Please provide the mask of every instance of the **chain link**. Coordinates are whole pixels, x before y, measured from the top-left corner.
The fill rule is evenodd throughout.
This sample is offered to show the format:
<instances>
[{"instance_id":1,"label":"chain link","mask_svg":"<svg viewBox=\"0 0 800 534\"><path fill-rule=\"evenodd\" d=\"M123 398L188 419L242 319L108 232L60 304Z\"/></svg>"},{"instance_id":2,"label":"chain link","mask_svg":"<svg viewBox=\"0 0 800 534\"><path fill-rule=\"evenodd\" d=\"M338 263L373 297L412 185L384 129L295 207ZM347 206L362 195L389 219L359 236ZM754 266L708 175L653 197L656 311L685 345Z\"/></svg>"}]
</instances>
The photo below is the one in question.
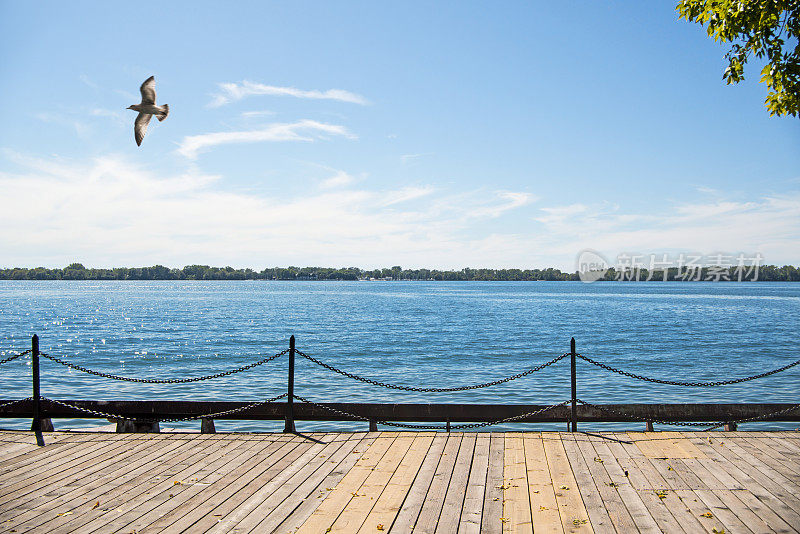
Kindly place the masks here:
<instances>
[{"instance_id":1,"label":"chain link","mask_svg":"<svg viewBox=\"0 0 800 534\"><path fill-rule=\"evenodd\" d=\"M15 400L1 404L0 405L0 409L5 408L5 407L17 404L24 402L33 400L33 397L28 397L21 399Z\"/></svg>"},{"instance_id":2,"label":"chain link","mask_svg":"<svg viewBox=\"0 0 800 534\"><path fill-rule=\"evenodd\" d=\"M634 419L643 422L648 422L660 424L681 426L694 427L703 427L708 426L709 422L690 422L668 421L652 418L638 416L612 409L602 405L597 405L586 402L580 399L576 399L577 403L590 407L595 408L603 412L614 415Z\"/></svg>"},{"instance_id":3,"label":"chain link","mask_svg":"<svg viewBox=\"0 0 800 534\"><path fill-rule=\"evenodd\" d=\"M446 388L424 388L391 384L360 376L337 368L321 361L306 354L296 349L296 353L314 363L324 368L352 379L377 386L392 389L415 392L450 392L463 391L483 388L501 384L507 382L520 378L541 370L557 362L569 354L563 354L545 363L538 366L508 377L490 382L478 384Z\"/></svg>"},{"instance_id":4,"label":"chain link","mask_svg":"<svg viewBox=\"0 0 800 534\"><path fill-rule=\"evenodd\" d=\"M513 421L540 414L556 407L565 405L572 401L567 400L563 402L548 406L538 410L499 420L476 423L449 425L413 425L381 420L375 420L376 423L388 426L421 430L441 430L466 429L484 427L500 424ZM294 398L303 402L323 409L341 416L352 417L364 421L369 421L372 419L367 417L337 409L326 405L316 403L306 398L294 395Z\"/></svg>"},{"instance_id":5,"label":"chain link","mask_svg":"<svg viewBox=\"0 0 800 534\"><path fill-rule=\"evenodd\" d=\"M11 356L4 359L0 360L0 365L2 365L6 363L8 363L16 359L26 355L30 353L32 349L29 349L21 353L14 355Z\"/></svg>"},{"instance_id":6,"label":"chain link","mask_svg":"<svg viewBox=\"0 0 800 534\"><path fill-rule=\"evenodd\" d=\"M770 413L757 416L724 422L714 426L706 429L708 431L718 428L731 423L738 424L740 423L756 421L769 418L787 413L796 409L800 408L800 404L796 404L787 408Z\"/></svg>"},{"instance_id":7,"label":"chain link","mask_svg":"<svg viewBox=\"0 0 800 534\"><path fill-rule=\"evenodd\" d=\"M51 403L103 418L121 420L151 422L178 422L196 420L204 418L217 418L245 411L255 407L273 402L287 396L288 394L284 393L275 397L263 401L259 401L240 407L220 412L177 418L138 418L109 413L82 407L56 400L43 397L40 398Z\"/></svg>"},{"instance_id":8,"label":"chain link","mask_svg":"<svg viewBox=\"0 0 800 534\"><path fill-rule=\"evenodd\" d=\"M603 412L634 419L644 422L648 422L666 425L670 425L692 427L707 427L703 431L708 431L728 425L726 424L749 422L768 418L787 413L800 407L799 404L773 412L752 417L735 420L725 421L711 422L714 426L709 427L709 422L691 422L669 421L652 418L648 418L637 416L611 409L601 405L597 405L586 402L580 399L575 399L579 403L597 409Z\"/></svg>"},{"instance_id":9,"label":"chain link","mask_svg":"<svg viewBox=\"0 0 800 534\"><path fill-rule=\"evenodd\" d=\"M234 369L210 375L179 379L146 379L126 377L97 371L83 367L44 353L40 353L41 356L55 362L72 369L97 376L116 380L141 383L162 384L171 384L196 382L223 377L245 371L269 362L289 352L288 348L279 353L250 364Z\"/></svg>"},{"instance_id":10,"label":"chain link","mask_svg":"<svg viewBox=\"0 0 800 534\"><path fill-rule=\"evenodd\" d=\"M639 380L662 384L689 387L710 387L740 383L765 377L778 373L800 364L800 360L795 361L782 367L756 375L737 379L709 382L684 382L660 379L647 377L615 368L603 363L594 360L581 354L576 354L576 356L591 364L611 372Z\"/></svg>"}]
</instances>

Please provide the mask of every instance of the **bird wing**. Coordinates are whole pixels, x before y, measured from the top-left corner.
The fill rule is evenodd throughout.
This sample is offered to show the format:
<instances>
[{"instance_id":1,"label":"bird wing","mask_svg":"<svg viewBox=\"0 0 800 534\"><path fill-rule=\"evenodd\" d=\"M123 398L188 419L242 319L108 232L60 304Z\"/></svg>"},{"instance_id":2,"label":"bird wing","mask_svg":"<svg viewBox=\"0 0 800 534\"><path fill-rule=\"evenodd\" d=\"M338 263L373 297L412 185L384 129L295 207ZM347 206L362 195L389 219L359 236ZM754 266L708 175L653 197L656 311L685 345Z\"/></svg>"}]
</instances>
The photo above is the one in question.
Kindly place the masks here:
<instances>
[{"instance_id":1,"label":"bird wing","mask_svg":"<svg viewBox=\"0 0 800 534\"><path fill-rule=\"evenodd\" d=\"M156 100L156 96L154 76L148 77L148 79L144 81L140 88L140 90L142 97L142 104L155 104Z\"/></svg>"},{"instance_id":2,"label":"bird wing","mask_svg":"<svg viewBox=\"0 0 800 534\"><path fill-rule=\"evenodd\" d=\"M144 137L149 123L152 116L151 114L143 113L140 112L136 117L134 126L135 138L137 146L140 146Z\"/></svg>"}]
</instances>

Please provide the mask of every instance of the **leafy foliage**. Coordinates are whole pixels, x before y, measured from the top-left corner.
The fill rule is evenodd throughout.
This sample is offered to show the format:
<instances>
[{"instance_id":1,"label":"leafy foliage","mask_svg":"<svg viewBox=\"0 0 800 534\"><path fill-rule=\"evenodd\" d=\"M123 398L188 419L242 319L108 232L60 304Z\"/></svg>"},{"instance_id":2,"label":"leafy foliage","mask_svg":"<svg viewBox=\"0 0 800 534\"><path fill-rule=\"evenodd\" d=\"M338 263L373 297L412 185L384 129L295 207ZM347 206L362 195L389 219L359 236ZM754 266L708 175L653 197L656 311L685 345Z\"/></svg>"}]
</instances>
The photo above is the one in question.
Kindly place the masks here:
<instances>
[{"instance_id":1,"label":"leafy foliage","mask_svg":"<svg viewBox=\"0 0 800 534\"><path fill-rule=\"evenodd\" d=\"M389 268L366 270L355 267L338 268L324 267L267 267L261 271L229 267L212 267L205 265L190 265L180 269L161 266L104 269L85 267L81 264L75 263L63 268L16 268L0 269L0 280L320 280L357 280L362 279L448 281L575 281L580 279L578 273L564 272L556 268L536 269L514 269L466 268L458 270L418 269L404 269L399 266ZM620 276L612 267L601 280L608 281L619 279L626 280L679 281L688 279L676 268L669 268L666 274L660 270L649 274L648 269L641 269L636 277ZM800 268L788 265L783 266L763 265L759 268L758 281L800 281ZM687 280L706 280L714 274L706 267L702 267ZM720 280L736 280L735 267L730 267Z\"/></svg>"},{"instance_id":2,"label":"leafy foliage","mask_svg":"<svg viewBox=\"0 0 800 534\"><path fill-rule=\"evenodd\" d=\"M766 84L770 91L764 103L772 116L797 115L800 110L800 44L798 40L800 33L800 0L681 0L676 7L679 17L706 27L708 35L718 42L732 44L725 56L729 63L722 78L729 84L737 83L744 79L744 67L751 55L767 62L762 69L760 81Z\"/></svg>"}]
</instances>

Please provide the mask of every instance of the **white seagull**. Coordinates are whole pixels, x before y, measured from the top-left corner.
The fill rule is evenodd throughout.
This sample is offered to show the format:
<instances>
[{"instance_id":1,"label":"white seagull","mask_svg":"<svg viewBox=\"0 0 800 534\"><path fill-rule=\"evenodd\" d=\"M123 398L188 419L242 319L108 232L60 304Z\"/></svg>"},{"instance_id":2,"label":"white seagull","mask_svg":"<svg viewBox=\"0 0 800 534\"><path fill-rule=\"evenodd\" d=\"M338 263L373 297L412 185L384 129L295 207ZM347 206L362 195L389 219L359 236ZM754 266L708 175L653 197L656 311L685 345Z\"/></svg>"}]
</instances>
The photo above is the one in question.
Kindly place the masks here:
<instances>
[{"instance_id":1,"label":"white seagull","mask_svg":"<svg viewBox=\"0 0 800 534\"><path fill-rule=\"evenodd\" d=\"M169 106L165 104L161 106L156 105L156 97L154 76L151 76L141 84L140 91L142 96L142 100L140 104L132 105L126 108L139 112L135 120L134 128L136 144L140 146L145 135L150 119L155 114L159 121L163 121L169 115Z\"/></svg>"}]
</instances>

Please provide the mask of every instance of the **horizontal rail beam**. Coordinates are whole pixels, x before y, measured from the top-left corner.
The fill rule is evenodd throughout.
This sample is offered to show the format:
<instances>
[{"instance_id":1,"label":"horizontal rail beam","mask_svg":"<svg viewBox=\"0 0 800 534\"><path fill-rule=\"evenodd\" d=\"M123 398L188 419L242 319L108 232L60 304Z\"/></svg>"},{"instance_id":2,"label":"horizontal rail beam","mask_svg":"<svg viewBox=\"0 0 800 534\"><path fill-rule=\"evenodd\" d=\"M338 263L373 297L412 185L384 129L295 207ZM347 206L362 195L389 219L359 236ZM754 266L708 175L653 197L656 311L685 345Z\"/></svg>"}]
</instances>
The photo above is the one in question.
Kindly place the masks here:
<instances>
[{"instance_id":1,"label":"horizontal rail beam","mask_svg":"<svg viewBox=\"0 0 800 534\"><path fill-rule=\"evenodd\" d=\"M333 413L322 406L358 415L367 419L397 422L475 422L494 421L542 409L548 405L514 404L404 404L382 403L324 403L313 405L295 402L294 407L294 420L325 421L343 420L350 421L360 420L355 417ZM713 422L744 419L761 416L790 408L794 404L784 403L757 403L707 404L603 404L604 410L584 405L577 406L577 417L580 422L640 422L644 419L681 422ZM249 402L208 401L140 401L112 400L106 401L60 400L81 408L137 419L161 419L203 416L247 406ZM218 419L247 420L281 420L285 418L287 403L274 402L257 406L241 412L218 417ZM51 418L100 418L98 416L55 404L42 398L40 416ZM514 422L570 422L571 407L559 406L540 414L520 419ZM33 413L33 401L28 400L0 408L0 418L30 418ZM764 419L771 421L800 421L800 408ZM0 399L1 405L13 399Z\"/></svg>"}]
</instances>

